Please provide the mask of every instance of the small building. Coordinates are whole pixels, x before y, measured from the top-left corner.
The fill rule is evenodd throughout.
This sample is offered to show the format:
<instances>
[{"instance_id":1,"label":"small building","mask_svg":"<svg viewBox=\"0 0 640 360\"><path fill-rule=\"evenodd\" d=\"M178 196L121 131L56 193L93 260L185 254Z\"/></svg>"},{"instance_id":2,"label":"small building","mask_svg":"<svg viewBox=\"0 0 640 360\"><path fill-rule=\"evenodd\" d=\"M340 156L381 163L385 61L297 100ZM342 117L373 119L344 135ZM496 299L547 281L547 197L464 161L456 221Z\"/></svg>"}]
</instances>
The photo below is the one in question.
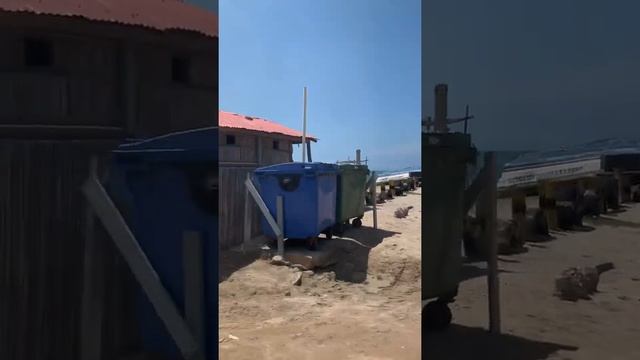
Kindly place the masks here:
<instances>
[{"instance_id":1,"label":"small building","mask_svg":"<svg viewBox=\"0 0 640 360\"><path fill-rule=\"evenodd\" d=\"M220 171L219 184L220 194L219 207L220 235L219 242L222 249L240 245L243 241L245 192L244 182L250 172L259 167L293 161L293 155L294 145L302 144L302 133L272 121L256 117L220 111L219 116L219 167ZM253 207L252 215L254 220L252 234L254 236L259 234L259 214L257 207ZM312 136L307 136L308 143L318 141Z\"/></svg>"},{"instance_id":2,"label":"small building","mask_svg":"<svg viewBox=\"0 0 640 360\"><path fill-rule=\"evenodd\" d=\"M214 126L217 114L218 60L217 16L178 0L108 0L104 1L62 0L3 0L0 6L0 125L12 125L12 131L20 131L15 127L28 125L75 126L77 131L98 127L123 130L125 135L139 138L202 127ZM33 132L33 127L21 129Z\"/></svg>"},{"instance_id":3,"label":"small building","mask_svg":"<svg viewBox=\"0 0 640 360\"><path fill-rule=\"evenodd\" d=\"M218 40L217 15L176 0L2 0L0 5L0 161L0 261L4 266L0 286L4 292L0 304L0 359L119 359L138 349L136 318L129 303L136 283L121 255L89 208L80 188L95 164L100 178L106 177L111 151L128 137L144 138L182 130L217 126Z\"/></svg>"}]
</instances>

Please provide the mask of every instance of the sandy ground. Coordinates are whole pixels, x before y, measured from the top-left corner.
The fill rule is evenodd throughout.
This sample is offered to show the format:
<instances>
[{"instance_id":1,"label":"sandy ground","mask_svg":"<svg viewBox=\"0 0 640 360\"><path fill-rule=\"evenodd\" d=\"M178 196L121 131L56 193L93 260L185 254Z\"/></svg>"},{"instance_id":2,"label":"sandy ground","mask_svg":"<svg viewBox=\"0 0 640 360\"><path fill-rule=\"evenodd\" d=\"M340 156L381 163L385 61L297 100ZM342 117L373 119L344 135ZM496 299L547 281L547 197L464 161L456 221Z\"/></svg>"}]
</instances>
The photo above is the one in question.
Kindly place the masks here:
<instances>
[{"instance_id":1,"label":"sandy ground","mask_svg":"<svg viewBox=\"0 0 640 360\"><path fill-rule=\"evenodd\" d=\"M554 233L555 240L545 243L529 244L527 253L510 256L501 256L500 267L501 310L503 335L491 336L485 330L488 326L488 307L485 263L466 263L464 269L465 281L461 284L459 296L453 305L454 323L448 331L438 334L425 335L425 359L514 359L523 360L546 359L570 359L591 360L600 359L623 360L640 359L640 253L640 205L632 205L624 212L605 216L601 219L584 223L597 228L590 232L570 232ZM609 261L613 262L617 268L601 275L598 293L590 299L573 303L553 297L554 279L562 270L572 266L592 266ZM503 219L509 211L508 203L501 203L498 207Z\"/></svg>"},{"instance_id":2,"label":"sandy ground","mask_svg":"<svg viewBox=\"0 0 640 360\"><path fill-rule=\"evenodd\" d=\"M421 359L420 312L420 191L378 205L378 231L372 228L372 211L367 211L361 229L348 229L342 237L320 242L334 242L339 248L337 264L311 274L303 273L301 286L292 285L299 271L288 267L270 265L267 261L256 259L257 254L242 255L235 252L221 253L221 271L219 315L219 355L221 359L235 360L318 359L360 359L364 360L403 359ZM399 207L414 206L406 219L396 219L392 213Z\"/></svg>"}]
</instances>

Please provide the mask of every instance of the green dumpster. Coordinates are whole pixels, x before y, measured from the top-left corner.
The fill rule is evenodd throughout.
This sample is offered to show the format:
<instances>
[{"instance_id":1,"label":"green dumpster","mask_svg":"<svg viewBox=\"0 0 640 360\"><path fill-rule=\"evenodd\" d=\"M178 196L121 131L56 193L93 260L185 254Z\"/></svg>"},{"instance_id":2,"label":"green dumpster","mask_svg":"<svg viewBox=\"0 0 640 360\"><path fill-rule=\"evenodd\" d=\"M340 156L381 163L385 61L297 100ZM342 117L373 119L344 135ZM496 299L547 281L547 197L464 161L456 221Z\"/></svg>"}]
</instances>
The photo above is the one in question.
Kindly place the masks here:
<instances>
[{"instance_id":1,"label":"green dumpster","mask_svg":"<svg viewBox=\"0 0 640 360\"><path fill-rule=\"evenodd\" d=\"M447 326L451 320L451 314L448 305L456 296L462 268L463 206L467 167L475 158L469 135L456 133L435 134L423 133L422 140L422 300L437 299L423 308L423 324L439 328Z\"/></svg>"},{"instance_id":2,"label":"green dumpster","mask_svg":"<svg viewBox=\"0 0 640 360\"><path fill-rule=\"evenodd\" d=\"M358 165L344 164L339 166L337 193L336 216L336 232L341 233L344 229L344 225L348 223L353 218L352 225L355 227L361 227L365 209L365 191L369 171L367 165Z\"/></svg>"}]
</instances>

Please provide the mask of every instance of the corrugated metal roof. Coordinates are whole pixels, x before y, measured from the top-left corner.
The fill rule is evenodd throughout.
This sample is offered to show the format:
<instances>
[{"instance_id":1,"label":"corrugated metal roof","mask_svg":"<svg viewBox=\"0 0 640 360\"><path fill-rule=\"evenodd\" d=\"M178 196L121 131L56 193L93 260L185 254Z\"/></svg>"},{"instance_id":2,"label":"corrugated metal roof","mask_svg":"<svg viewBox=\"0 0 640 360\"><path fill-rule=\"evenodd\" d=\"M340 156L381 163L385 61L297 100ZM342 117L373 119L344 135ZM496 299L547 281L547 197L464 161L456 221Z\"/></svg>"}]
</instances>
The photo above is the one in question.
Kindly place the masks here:
<instances>
[{"instance_id":1,"label":"corrugated metal roof","mask_svg":"<svg viewBox=\"0 0 640 360\"><path fill-rule=\"evenodd\" d=\"M162 31L175 30L194 31L210 37L218 37L218 18L216 14L186 3L181 0L1 0L0 5L0 11L19 12L48 15L78 17L90 20L107 22L144 27Z\"/></svg>"},{"instance_id":2,"label":"corrugated metal roof","mask_svg":"<svg viewBox=\"0 0 640 360\"><path fill-rule=\"evenodd\" d=\"M299 138L301 143L302 132L294 130L272 121L257 117L244 115L222 111L219 111L219 128L232 128L276 134ZM307 137L312 141L317 141L317 139L311 135L307 134Z\"/></svg>"}]
</instances>

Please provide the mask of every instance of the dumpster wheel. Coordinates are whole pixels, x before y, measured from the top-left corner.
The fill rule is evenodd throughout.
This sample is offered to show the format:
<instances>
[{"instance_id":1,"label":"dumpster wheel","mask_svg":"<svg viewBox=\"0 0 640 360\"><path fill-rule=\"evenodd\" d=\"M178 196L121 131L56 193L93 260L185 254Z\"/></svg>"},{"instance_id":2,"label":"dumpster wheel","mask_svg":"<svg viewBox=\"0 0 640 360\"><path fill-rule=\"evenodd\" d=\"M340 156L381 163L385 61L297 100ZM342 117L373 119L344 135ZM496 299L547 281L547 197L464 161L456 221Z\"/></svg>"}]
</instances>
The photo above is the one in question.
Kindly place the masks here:
<instances>
[{"instance_id":1,"label":"dumpster wheel","mask_svg":"<svg viewBox=\"0 0 640 360\"><path fill-rule=\"evenodd\" d=\"M452 314L447 302L439 300L435 300L425 305L422 311L422 323L427 331L441 331L446 329L450 325L452 318Z\"/></svg>"},{"instance_id":2,"label":"dumpster wheel","mask_svg":"<svg viewBox=\"0 0 640 360\"><path fill-rule=\"evenodd\" d=\"M356 218L352 220L352 223L353 227L358 228L362 226L362 222L361 218Z\"/></svg>"},{"instance_id":3,"label":"dumpster wheel","mask_svg":"<svg viewBox=\"0 0 640 360\"><path fill-rule=\"evenodd\" d=\"M316 237L312 237L307 239L307 248L312 251L315 251L317 248L318 238Z\"/></svg>"},{"instance_id":4,"label":"dumpster wheel","mask_svg":"<svg viewBox=\"0 0 640 360\"><path fill-rule=\"evenodd\" d=\"M333 235L334 231L333 233L333 229L332 227L327 229L326 229L324 233L326 237L326 239L332 239Z\"/></svg>"}]
</instances>

